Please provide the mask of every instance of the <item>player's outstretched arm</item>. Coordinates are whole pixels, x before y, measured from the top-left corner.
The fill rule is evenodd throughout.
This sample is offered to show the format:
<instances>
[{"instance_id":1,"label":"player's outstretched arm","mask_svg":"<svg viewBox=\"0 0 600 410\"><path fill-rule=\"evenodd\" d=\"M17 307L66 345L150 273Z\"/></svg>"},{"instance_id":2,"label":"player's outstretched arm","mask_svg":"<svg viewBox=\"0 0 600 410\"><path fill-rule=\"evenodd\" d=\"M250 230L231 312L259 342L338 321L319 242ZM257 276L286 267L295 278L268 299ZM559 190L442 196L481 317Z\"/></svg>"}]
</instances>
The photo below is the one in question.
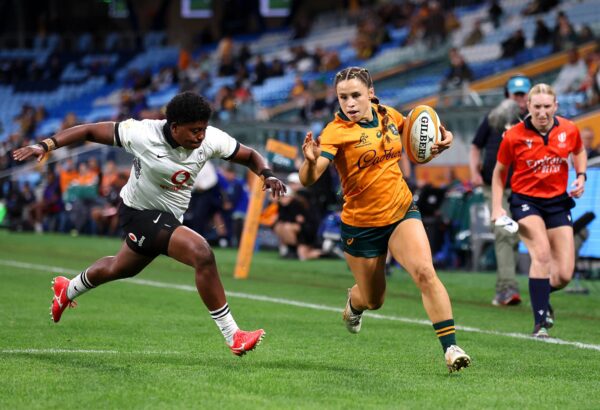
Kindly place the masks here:
<instances>
[{"instance_id":1,"label":"player's outstretched arm","mask_svg":"<svg viewBox=\"0 0 600 410\"><path fill-rule=\"evenodd\" d=\"M318 138L314 139L311 130L306 135L302 147L304 158L305 158L300 168L299 173L300 181L305 186L313 185L320 177L329 165L330 160L321 156L321 152L320 139Z\"/></svg>"},{"instance_id":2,"label":"player's outstretched arm","mask_svg":"<svg viewBox=\"0 0 600 410\"><path fill-rule=\"evenodd\" d=\"M51 137L34 144L13 151L13 158L17 161L23 161L31 157L36 157L39 163L48 152L78 142L86 140L106 145L114 145L114 132L115 122L101 122L99 123L85 124L73 127L59 132Z\"/></svg>"},{"instance_id":3,"label":"player's outstretched arm","mask_svg":"<svg viewBox=\"0 0 600 410\"><path fill-rule=\"evenodd\" d=\"M249 168L253 172L261 177L263 181L263 190L270 190L273 198L277 198L283 195L288 191L284 183L278 179L268 167L265 158L255 150L240 143L240 147L235 156L230 161L241 164Z\"/></svg>"}]
</instances>

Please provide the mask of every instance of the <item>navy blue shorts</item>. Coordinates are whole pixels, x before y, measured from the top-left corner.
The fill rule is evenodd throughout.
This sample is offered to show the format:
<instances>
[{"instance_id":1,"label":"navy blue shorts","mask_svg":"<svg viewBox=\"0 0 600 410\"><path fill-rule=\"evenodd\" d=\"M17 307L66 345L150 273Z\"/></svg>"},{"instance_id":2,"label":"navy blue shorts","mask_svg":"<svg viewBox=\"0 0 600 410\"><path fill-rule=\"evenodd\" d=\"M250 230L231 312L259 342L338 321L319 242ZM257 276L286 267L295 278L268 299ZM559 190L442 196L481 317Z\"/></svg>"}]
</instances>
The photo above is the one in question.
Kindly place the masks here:
<instances>
[{"instance_id":1,"label":"navy blue shorts","mask_svg":"<svg viewBox=\"0 0 600 410\"><path fill-rule=\"evenodd\" d=\"M555 228L561 226L573 226L572 219L570 210L575 206L575 202L567 193L553 198L540 198L523 195L513 192L509 199L511 213L514 220L517 221L531 215L539 215L544 221L547 229Z\"/></svg>"}]
</instances>

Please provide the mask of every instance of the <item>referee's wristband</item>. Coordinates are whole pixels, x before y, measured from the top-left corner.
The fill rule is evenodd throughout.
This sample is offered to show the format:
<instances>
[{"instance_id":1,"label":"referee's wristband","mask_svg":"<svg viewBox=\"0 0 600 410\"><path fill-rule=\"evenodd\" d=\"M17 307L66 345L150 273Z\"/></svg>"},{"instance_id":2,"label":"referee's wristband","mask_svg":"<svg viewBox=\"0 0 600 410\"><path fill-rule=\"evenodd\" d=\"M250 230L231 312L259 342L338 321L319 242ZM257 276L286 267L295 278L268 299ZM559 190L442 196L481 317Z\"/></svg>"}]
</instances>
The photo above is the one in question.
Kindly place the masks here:
<instances>
[{"instance_id":1,"label":"referee's wristband","mask_svg":"<svg viewBox=\"0 0 600 410\"><path fill-rule=\"evenodd\" d=\"M586 172L578 172L577 174L576 172L576 177L578 177L582 175L584 176L584 181L587 181L587 176Z\"/></svg>"}]
</instances>

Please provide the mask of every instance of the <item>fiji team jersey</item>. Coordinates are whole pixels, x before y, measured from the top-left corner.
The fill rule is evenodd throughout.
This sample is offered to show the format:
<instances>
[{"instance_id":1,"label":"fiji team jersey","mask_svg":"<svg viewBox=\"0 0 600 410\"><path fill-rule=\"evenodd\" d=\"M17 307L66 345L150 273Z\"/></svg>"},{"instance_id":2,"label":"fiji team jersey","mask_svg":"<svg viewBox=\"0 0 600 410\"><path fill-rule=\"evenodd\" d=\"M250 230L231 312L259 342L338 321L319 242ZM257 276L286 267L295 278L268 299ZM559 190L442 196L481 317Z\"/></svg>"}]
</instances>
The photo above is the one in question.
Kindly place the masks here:
<instances>
[{"instance_id":1,"label":"fiji team jersey","mask_svg":"<svg viewBox=\"0 0 600 410\"><path fill-rule=\"evenodd\" d=\"M130 177L120 194L126 206L140 210L157 210L171 213L181 221L190 201L192 188L195 178L208 160L212 158L231 159L239 148L239 143L227 133L211 126L207 128L205 138L199 148L191 150L179 146L172 136L165 120L145 120L139 121L132 119L115 124L115 144L123 148L134 156Z\"/></svg>"},{"instance_id":2,"label":"fiji team jersey","mask_svg":"<svg viewBox=\"0 0 600 410\"><path fill-rule=\"evenodd\" d=\"M398 163L402 154L401 133L404 119L402 115L392 108L386 106L389 119L386 131L382 132L382 117L377 111L377 106L373 105L373 120L369 123L353 123L341 112L337 113L334 120L329 123L323 131L320 138L322 151L321 155L333 161L340 176L345 201L341 217L345 224L357 227L376 227L388 225L398 221L404 217L412 202L412 195L404 180Z\"/></svg>"},{"instance_id":3,"label":"fiji team jersey","mask_svg":"<svg viewBox=\"0 0 600 410\"><path fill-rule=\"evenodd\" d=\"M566 192L568 180L568 158L570 153L579 153L583 148L582 142L579 131L573 122L561 117L555 117L553 126L546 136L539 133L531 123L531 118L527 117L524 121L506 131L498 152L497 161L506 166L513 165L513 174L511 180L512 190L517 193L540 198L553 198Z\"/></svg>"}]
</instances>

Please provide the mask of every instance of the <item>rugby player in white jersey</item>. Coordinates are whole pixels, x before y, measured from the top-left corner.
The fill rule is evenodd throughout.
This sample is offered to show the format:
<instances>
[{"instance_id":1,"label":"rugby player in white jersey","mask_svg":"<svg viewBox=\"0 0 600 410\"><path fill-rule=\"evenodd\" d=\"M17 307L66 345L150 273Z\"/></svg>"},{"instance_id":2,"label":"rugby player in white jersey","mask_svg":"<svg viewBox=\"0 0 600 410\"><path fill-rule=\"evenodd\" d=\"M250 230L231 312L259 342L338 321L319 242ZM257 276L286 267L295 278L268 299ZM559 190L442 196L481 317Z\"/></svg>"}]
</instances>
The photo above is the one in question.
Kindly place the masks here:
<instances>
[{"instance_id":1,"label":"rugby player in white jersey","mask_svg":"<svg viewBox=\"0 0 600 410\"><path fill-rule=\"evenodd\" d=\"M67 306L74 306L74 299L93 288L108 282L138 275L158 254L164 254L194 268L196 286L200 296L223 335L233 354L240 356L255 348L265 335L264 330L246 331L239 329L229 309L212 250L206 240L196 232L182 225L183 215L188 207L195 178L206 162L212 158L220 158L244 165L263 179L263 189L270 189L273 197L277 198L286 192L286 186L272 174L264 158L255 150L239 143L225 132L208 125L212 111L207 100L193 92L185 92L174 97L166 107L166 120L129 120L121 122L103 122L74 126L36 144L15 150L12 157L19 162L35 156L39 162L48 151L86 140L102 144L122 147L135 157L128 182L120 193L123 203L119 211L120 223L126 238L117 255L101 258L71 280L61 276L53 279L54 298L51 309L52 320L57 323Z\"/></svg>"}]
</instances>

